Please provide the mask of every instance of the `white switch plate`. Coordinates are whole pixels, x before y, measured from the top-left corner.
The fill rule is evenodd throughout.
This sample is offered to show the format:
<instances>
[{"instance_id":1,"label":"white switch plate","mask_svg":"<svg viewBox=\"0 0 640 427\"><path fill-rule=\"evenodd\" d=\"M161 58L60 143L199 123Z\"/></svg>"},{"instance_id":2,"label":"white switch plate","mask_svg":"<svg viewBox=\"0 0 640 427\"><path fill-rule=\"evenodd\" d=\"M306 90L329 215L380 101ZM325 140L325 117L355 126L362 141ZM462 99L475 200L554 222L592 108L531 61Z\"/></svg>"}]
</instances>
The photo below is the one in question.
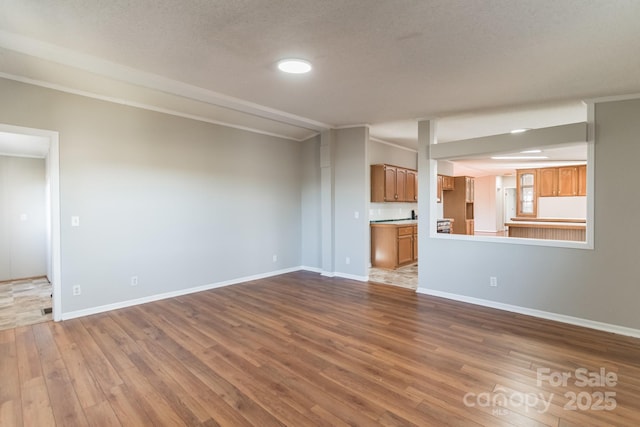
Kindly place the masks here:
<instances>
[{"instance_id":1,"label":"white switch plate","mask_svg":"<svg viewBox=\"0 0 640 427\"><path fill-rule=\"evenodd\" d=\"M137 286L138 284L138 276L132 276L130 280L130 285L133 286Z\"/></svg>"},{"instance_id":2,"label":"white switch plate","mask_svg":"<svg viewBox=\"0 0 640 427\"><path fill-rule=\"evenodd\" d=\"M27 221L28 217L26 213L22 213L20 216L20 221Z\"/></svg>"},{"instance_id":3,"label":"white switch plate","mask_svg":"<svg viewBox=\"0 0 640 427\"><path fill-rule=\"evenodd\" d=\"M348 266L350 263L350 257L346 257L345 262Z\"/></svg>"},{"instance_id":4,"label":"white switch plate","mask_svg":"<svg viewBox=\"0 0 640 427\"><path fill-rule=\"evenodd\" d=\"M359 211L355 211L354 214L354 219L359 219Z\"/></svg>"},{"instance_id":5,"label":"white switch plate","mask_svg":"<svg viewBox=\"0 0 640 427\"><path fill-rule=\"evenodd\" d=\"M273 260L273 262L277 262L278 257L277 256L275 253L272 258Z\"/></svg>"},{"instance_id":6,"label":"white switch plate","mask_svg":"<svg viewBox=\"0 0 640 427\"><path fill-rule=\"evenodd\" d=\"M71 226L74 227L79 227L80 223L79 216L72 216L71 219Z\"/></svg>"}]
</instances>

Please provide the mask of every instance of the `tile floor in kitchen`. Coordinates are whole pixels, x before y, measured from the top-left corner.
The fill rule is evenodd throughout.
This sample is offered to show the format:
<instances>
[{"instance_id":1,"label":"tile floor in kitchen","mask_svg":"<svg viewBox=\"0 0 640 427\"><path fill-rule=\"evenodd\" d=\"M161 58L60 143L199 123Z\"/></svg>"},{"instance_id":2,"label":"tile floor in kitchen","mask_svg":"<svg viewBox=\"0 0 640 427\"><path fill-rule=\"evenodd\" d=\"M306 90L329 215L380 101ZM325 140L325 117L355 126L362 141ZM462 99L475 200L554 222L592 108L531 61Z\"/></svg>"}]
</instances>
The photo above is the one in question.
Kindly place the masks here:
<instances>
[{"instance_id":1,"label":"tile floor in kitchen","mask_svg":"<svg viewBox=\"0 0 640 427\"><path fill-rule=\"evenodd\" d=\"M418 281L418 263L399 268L395 270L390 270L378 268L369 268L369 281L372 282L397 286L410 289L417 289Z\"/></svg>"},{"instance_id":2,"label":"tile floor in kitchen","mask_svg":"<svg viewBox=\"0 0 640 427\"><path fill-rule=\"evenodd\" d=\"M51 320L53 315L50 312L45 315L44 310L51 309L52 305L51 292L52 294L52 287L46 277L33 278L0 282L0 330L9 329L19 326L23 326Z\"/></svg>"}]
</instances>

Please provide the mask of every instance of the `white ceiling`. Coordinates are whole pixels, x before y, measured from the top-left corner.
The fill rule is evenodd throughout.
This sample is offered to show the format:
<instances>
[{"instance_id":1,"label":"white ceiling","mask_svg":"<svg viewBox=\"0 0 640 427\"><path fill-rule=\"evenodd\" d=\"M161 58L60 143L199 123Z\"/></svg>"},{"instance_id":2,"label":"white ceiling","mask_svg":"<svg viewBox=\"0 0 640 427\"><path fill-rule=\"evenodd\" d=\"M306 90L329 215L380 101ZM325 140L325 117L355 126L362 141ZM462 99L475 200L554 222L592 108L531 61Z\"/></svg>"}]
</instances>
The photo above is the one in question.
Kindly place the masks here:
<instances>
[{"instance_id":1,"label":"white ceiling","mask_svg":"<svg viewBox=\"0 0 640 427\"><path fill-rule=\"evenodd\" d=\"M11 78L126 103L300 140L328 127L371 124L371 136L409 146L416 145L416 118L439 117L439 141L481 136L487 132L501 133L514 127L542 127L574 122L580 99L640 92L640 57L638 53L640 1L602 0L428 0L403 1L341 0L243 0L196 1L164 0L68 0L1 0L0 7L0 76ZM315 68L309 75L289 76L277 72L276 61L289 55L310 60ZM524 112L549 110L546 121ZM529 119L535 125L518 124Z\"/></svg>"}]
</instances>

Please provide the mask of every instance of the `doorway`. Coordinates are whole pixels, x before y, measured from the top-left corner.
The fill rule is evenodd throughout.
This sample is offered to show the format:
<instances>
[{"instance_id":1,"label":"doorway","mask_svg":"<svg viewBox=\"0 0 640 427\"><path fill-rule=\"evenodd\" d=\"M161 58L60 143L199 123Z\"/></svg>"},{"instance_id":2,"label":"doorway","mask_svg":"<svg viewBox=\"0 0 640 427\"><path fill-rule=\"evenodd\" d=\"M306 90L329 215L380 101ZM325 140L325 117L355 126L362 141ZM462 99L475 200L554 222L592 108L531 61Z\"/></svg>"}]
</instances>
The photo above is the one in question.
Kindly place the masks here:
<instances>
[{"instance_id":1,"label":"doorway","mask_svg":"<svg viewBox=\"0 0 640 427\"><path fill-rule=\"evenodd\" d=\"M504 195L505 198L504 203L504 223L511 222L511 218L516 217L516 188L504 188ZM502 227L505 229L507 227Z\"/></svg>"},{"instance_id":2,"label":"doorway","mask_svg":"<svg viewBox=\"0 0 640 427\"><path fill-rule=\"evenodd\" d=\"M16 126L5 124L0 124L0 153L7 156L22 157L37 157L44 158L45 166L45 242L46 277L51 284L52 314L55 321L61 320L62 307L61 300L61 273L60 238L60 209L59 186L59 147L58 132L46 130Z\"/></svg>"}]
</instances>

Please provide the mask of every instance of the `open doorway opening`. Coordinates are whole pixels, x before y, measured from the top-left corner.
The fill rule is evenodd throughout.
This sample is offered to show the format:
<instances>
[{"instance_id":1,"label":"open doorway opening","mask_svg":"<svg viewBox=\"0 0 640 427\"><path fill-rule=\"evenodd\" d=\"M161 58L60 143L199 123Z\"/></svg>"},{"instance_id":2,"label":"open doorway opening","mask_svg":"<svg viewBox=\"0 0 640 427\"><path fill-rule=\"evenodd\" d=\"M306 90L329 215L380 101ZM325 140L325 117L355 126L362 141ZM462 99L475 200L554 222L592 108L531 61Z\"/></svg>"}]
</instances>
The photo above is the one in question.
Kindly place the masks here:
<instances>
[{"instance_id":1,"label":"open doorway opening","mask_svg":"<svg viewBox=\"0 0 640 427\"><path fill-rule=\"evenodd\" d=\"M26 303L24 310L33 311L34 306L39 304L48 309L41 314L51 316L56 320L61 319L60 261L59 169L58 154L58 132L0 124L0 157L3 179L0 183L0 195L3 199L0 217L4 243L0 246L0 280L3 284L2 291L6 293L5 303ZM9 327L41 321L31 313L19 313L12 326L9 319L0 319L0 323ZM35 300L44 294L49 294L50 302L49 307ZM11 308L3 311L8 316L16 311Z\"/></svg>"}]
</instances>

